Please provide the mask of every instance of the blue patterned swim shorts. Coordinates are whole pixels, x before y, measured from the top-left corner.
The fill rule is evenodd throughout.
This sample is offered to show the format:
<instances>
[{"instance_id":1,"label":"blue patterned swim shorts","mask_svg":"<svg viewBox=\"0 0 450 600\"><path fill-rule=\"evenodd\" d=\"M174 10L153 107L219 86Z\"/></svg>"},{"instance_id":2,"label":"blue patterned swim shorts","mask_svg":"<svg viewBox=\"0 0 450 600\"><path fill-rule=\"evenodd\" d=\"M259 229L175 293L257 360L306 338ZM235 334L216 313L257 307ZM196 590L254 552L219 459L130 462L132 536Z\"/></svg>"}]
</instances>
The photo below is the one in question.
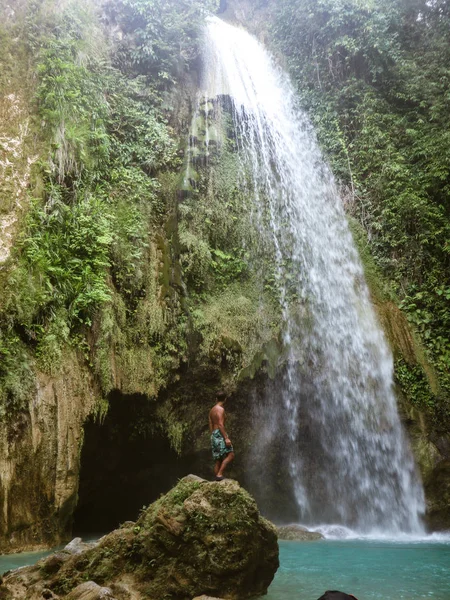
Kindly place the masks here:
<instances>
[{"instance_id":1,"label":"blue patterned swim shorts","mask_svg":"<svg viewBox=\"0 0 450 600\"><path fill-rule=\"evenodd\" d=\"M211 445L212 455L214 460L221 460L228 454L234 451L232 446L227 447L223 436L219 429L215 429L211 434Z\"/></svg>"}]
</instances>

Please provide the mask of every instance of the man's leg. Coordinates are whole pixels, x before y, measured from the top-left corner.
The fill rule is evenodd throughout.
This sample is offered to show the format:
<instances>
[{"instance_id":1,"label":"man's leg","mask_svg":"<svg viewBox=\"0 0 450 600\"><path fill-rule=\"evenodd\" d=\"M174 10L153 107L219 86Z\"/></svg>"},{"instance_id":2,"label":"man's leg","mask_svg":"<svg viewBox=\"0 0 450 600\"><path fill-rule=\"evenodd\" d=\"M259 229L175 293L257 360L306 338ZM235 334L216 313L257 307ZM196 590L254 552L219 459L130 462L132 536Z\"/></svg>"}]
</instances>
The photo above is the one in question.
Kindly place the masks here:
<instances>
[{"instance_id":1,"label":"man's leg","mask_svg":"<svg viewBox=\"0 0 450 600\"><path fill-rule=\"evenodd\" d=\"M233 461L235 456L234 452L229 452L223 459L220 467L218 472L216 474L217 477L223 477L223 473L228 464L229 464Z\"/></svg>"},{"instance_id":2,"label":"man's leg","mask_svg":"<svg viewBox=\"0 0 450 600\"><path fill-rule=\"evenodd\" d=\"M214 468L214 472L215 476L217 476L221 466L222 462L222 460L217 460L215 463Z\"/></svg>"}]
</instances>

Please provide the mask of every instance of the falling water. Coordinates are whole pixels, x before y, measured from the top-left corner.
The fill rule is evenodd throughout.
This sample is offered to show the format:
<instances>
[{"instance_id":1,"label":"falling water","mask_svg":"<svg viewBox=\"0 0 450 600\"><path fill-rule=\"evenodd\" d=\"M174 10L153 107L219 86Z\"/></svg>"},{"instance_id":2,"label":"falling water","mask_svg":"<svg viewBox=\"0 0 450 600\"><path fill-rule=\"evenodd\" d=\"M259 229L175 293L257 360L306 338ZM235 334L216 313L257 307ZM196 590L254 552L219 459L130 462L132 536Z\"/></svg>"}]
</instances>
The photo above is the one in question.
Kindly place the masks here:
<instances>
[{"instance_id":1,"label":"falling water","mask_svg":"<svg viewBox=\"0 0 450 600\"><path fill-rule=\"evenodd\" d=\"M285 439L285 456L300 520L305 523L333 523L351 526L360 531L421 532L420 516L424 509L423 491L397 411L393 388L393 367L392 358L372 308L362 269L333 179L322 158L307 118L295 105L295 97L291 84L258 41L242 29L212 18L207 23L204 56L203 98L231 97L233 106L235 137L252 181L249 187L254 198L254 220L263 235L270 235L274 249L284 322L283 339L287 354L286 368L280 395L272 410L262 415L257 424L261 453L268 452L275 435Z\"/></svg>"}]
</instances>

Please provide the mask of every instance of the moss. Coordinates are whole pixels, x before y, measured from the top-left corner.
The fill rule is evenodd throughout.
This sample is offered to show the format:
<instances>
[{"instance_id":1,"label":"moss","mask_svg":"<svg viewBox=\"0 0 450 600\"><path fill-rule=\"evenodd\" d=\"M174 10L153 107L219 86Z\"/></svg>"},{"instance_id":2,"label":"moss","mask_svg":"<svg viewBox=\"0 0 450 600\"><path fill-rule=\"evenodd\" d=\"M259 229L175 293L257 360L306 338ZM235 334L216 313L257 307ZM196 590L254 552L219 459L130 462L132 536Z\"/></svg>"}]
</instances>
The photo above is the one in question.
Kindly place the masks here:
<instances>
[{"instance_id":1,"label":"moss","mask_svg":"<svg viewBox=\"0 0 450 600\"><path fill-rule=\"evenodd\" d=\"M435 370L427 358L425 350L403 312L398 307L398 301L392 289L376 264L367 241L367 236L361 225L354 219L350 217L349 222L353 237L363 264L367 284L384 332L390 344L395 360L395 377L403 392L412 404L431 411L438 403L439 387L438 378Z\"/></svg>"},{"instance_id":2,"label":"moss","mask_svg":"<svg viewBox=\"0 0 450 600\"><path fill-rule=\"evenodd\" d=\"M24 410L27 406L30 398L35 394L36 388L36 369L35 360L28 348L15 333L9 333L3 334L0 330L0 356L1 360L0 369L0 413L3 418L11 418L19 411Z\"/></svg>"},{"instance_id":3,"label":"moss","mask_svg":"<svg viewBox=\"0 0 450 600\"><path fill-rule=\"evenodd\" d=\"M189 478L185 478L179 482L176 487L163 496L144 511L142 516L136 523L136 527L142 527L148 529L153 527L155 517L160 510L163 509L169 511L175 510L176 514L182 506L185 500L201 487L201 483L197 480L192 480Z\"/></svg>"},{"instance_id":4,"label":"moss","mask_svg":"<svg viewBox=\"0 0 450 600\"><path fill-rule=\"evenodd\" d=\"M321 533L317 532L313 532L309 531L303 527L298 525L288 525L279 527L278 528L278 538L283 540L298 541L316 541L324 537Z\"/></svg>"},{"instance_id":5,"label":"moss","mask_svg":"<svg viewBox=\"0 0 450 600\"><path fill-rule=\"evenodd\" d=\"M444 460L439 463L425 482L425 489L428 500L427 523L432 530L448 530L450 523L450 460Z\"/></svg>"},{"instance_id":6,"label":"moss","mask_svg":"<svg viewBox=\"0 0 450 600\"><path fill-rule=\"evenodd\" d=\"M193 192L196 188L196 183L198 180L198 174L191 164L188 164L182 175L181 181L182 181L180 189L189 192Z\"/></svg>"},{"instance_id":7,"label":"moss","mask_svg":"<svg viewBox=\"0 0 450 600\"><path fill-rule=\"evenodd\" d=\"M249 365L241 370L238 379L243 380L249 378L253 379L255 375L260 369L264 363L264 365L271 380L275 377L279 364L280 357L282 356L280 345L277 339L273 338L263 345L262 350L256 353L253 359Z\"/></svg>"},{"instance_id":8,"label":"moss","mask_svg":"<svg viewBox=\"0 0 450 600\"><path fill-rule=\"evenodd\" d=\"M347 218L351 232L361 260L363 264L365 278L371 294L372 299L376 303L382 303L393 299L393 293L387 281L383 276L374 259L368 241L366 232L361 225L355 218L348 216Z\"/></svg>"},{"instance_id":9,"label":"moss","mask_svg":"<svg viewBox=\"0 0 450 600\"><path fill-rule=\"evenodd\" d=\"M174 407L172 402L165 402L160 404L157 411L158 418L160 425L167 437L173 450L180 456L184 447L185 435L189 429L188 423L184 422L179 413Z\"/></svg>"},{"instance_id":10,"label":"moss","mask_svg":"<svg viewBox=\"0 0 450 600\"><path fill-rule=\"evenodd\" d=\"M156 235L156 241L160 257L159 280L161 287L161 294L163 299L171 295L172 292L170 282L171 284L171 258L170 254L171 250L167 239L161 235Z\"/></svg>"},{"instance_id":11,"label":"moss","mask_svg":"<svg viewBox=\"0 0 450 600\"><path fill-rule=\"evenodd\" d=\"M416 407L423 409L433 414L435 406L439 401L437 395L430 384L428 375L420 364L411 364L401 358L396 360L395 365L395 378L409 402Z\"/></svg>"},{"instance_id":12,"label":"moss","mask_svg":"<svg viewBox=\"0 0 450 600\"><path fill-rule=\"evenodd\" d=\"M261 296L256 282L248 282L244 284L233 284L219 294L211 296L204 301L192 314L195 327L202 335L201 353L211 360L228 365L229 369L237 376L241 370L249 367L260 350L267 344L271 347L270 343L277 329L278 321L276 309L267 298L265 303L261 303Z\"/></svg>"},{"instance_id":13,"label":"moss","mask_svg":"<svg viewBox=\"0 0 450 600\"><path fill-rule=\"evenodd\" d=\"M275 528L260 516L254 499L234 481L208 482L189 475L167 494L145 509L136 523L121 528L102 538L97 545L77 555L46 558L40 565L26 568L19 574L11 574L5 585L14 585L18 576L30 592L45 586L60 594L66 594L84 581L90 580L105 585L126 583L131 594L149 598L172 598L186 600L203 593L216 595L220 592L233 599L250 597L265 593L278 566L278 550Z\"/></svg>"},{"instance_id":14,"label":"moss","mask_svg":"<svg viewBox=\"0 0 450 600\"><path fill-rule=\"evenodd\" d=\"M7 337L19 336L29 354L37 358L40 369L53 373L58 369L65 343L75 345L81 349L100 381L105 395L117 384L132 388L131 378L135 377L136 389L153 396L165 385L177 367L179 300L178 296L183 285L180 267L177 261L177 224L174 212L179 164L173 132L159 113L160 98L151 93L141 79L132 80L118 71L103 68L113 57L115 49L106 47L100 33L97 8L90 2L81 5L70 2L57 14L53 1L34 5L33 17L25 28L28 42L36 51L26 67L38 72L34 79L38 87L35 121L46 123L38 138L44 159L33 170L36 217L24 236L27 247L15 256L20 268L2 274L11 293L2 298L0 326ZM108 225L96 241L96 248L109 246L101 258L89 251L90 259L82 254L94 226L106 218ZM5 375L0 387L16 397L12 404L20 405L29 388L19 393L14 382L25 378L12 372ZM86 221L91 212L77 210L82 204L93 200L101 209L89 225ZM85 226L84 245L71 238L81 223ZM66 228L67 205L75 216ZM71 264L80 272L70 281ZM167 328L173 327L167 341L161 339ZM4 64L11 53L5 51L0 58ZM163 167L165 172L156 179L156 171ZM0 65L0 78L5 74Z\"/></svg>"}]
</instances>

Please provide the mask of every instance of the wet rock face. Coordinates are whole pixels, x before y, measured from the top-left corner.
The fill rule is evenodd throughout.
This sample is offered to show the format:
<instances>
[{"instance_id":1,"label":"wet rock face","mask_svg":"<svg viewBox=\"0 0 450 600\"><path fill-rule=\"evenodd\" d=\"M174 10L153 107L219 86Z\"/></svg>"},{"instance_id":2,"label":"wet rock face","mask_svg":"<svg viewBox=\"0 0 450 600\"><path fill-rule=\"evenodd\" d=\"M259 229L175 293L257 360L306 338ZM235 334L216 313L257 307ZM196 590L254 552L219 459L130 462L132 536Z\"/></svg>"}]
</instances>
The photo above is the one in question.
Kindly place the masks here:
<instances>
[{"instance_id":1,"label":"wet rock face","mask_svg":"<svg viewBox=\"0 0 450 600\"><path fill-rule=\"evenodd\" d=\"M131 598L171 598L175 600L188 600L200 596L241 600L266 593L279 565L276 527L261 517L254 500L236 481L208 482L193 475L181 480L175 488L146 509L135 523L128 523L103 538L92 548L71 548L42 560L37 565L13 572L5 577L4 589L9 591L9 600L24 598L17 590L27 590L26 600L37 600L45 589L52 593L54 598L93 600L102 597L123 600Z\"/></svg>"},{"instance_id":2,"label":"wet rock face","mask_svg":"<svg viewBox=\"0 0 450 600\"><path fill-rule=\"evenodd\" d=\"M450 460L443 460L434 468L425 484L425 490L427 497L427 525L431 531L446 530L450 528Z\"/></svg>"},{"instance_id":3,"label":"wet rock face","mask_svg":"<svg viewBox=\"0 0 450 600\"><path fill-rule=\"evenodd\" d=\"M56 546L70 536L71 521L77 498L80 451L83 439L83 423L96 405L98 389L91 375L73 351L68 351L64 356L62 372L54 376L38 374L36 391L30 398L28 407L11 422L4 418L0 423L0 468L2 479L0 490L0 551L7 553Z\"/></svg>"}]
</instances>

